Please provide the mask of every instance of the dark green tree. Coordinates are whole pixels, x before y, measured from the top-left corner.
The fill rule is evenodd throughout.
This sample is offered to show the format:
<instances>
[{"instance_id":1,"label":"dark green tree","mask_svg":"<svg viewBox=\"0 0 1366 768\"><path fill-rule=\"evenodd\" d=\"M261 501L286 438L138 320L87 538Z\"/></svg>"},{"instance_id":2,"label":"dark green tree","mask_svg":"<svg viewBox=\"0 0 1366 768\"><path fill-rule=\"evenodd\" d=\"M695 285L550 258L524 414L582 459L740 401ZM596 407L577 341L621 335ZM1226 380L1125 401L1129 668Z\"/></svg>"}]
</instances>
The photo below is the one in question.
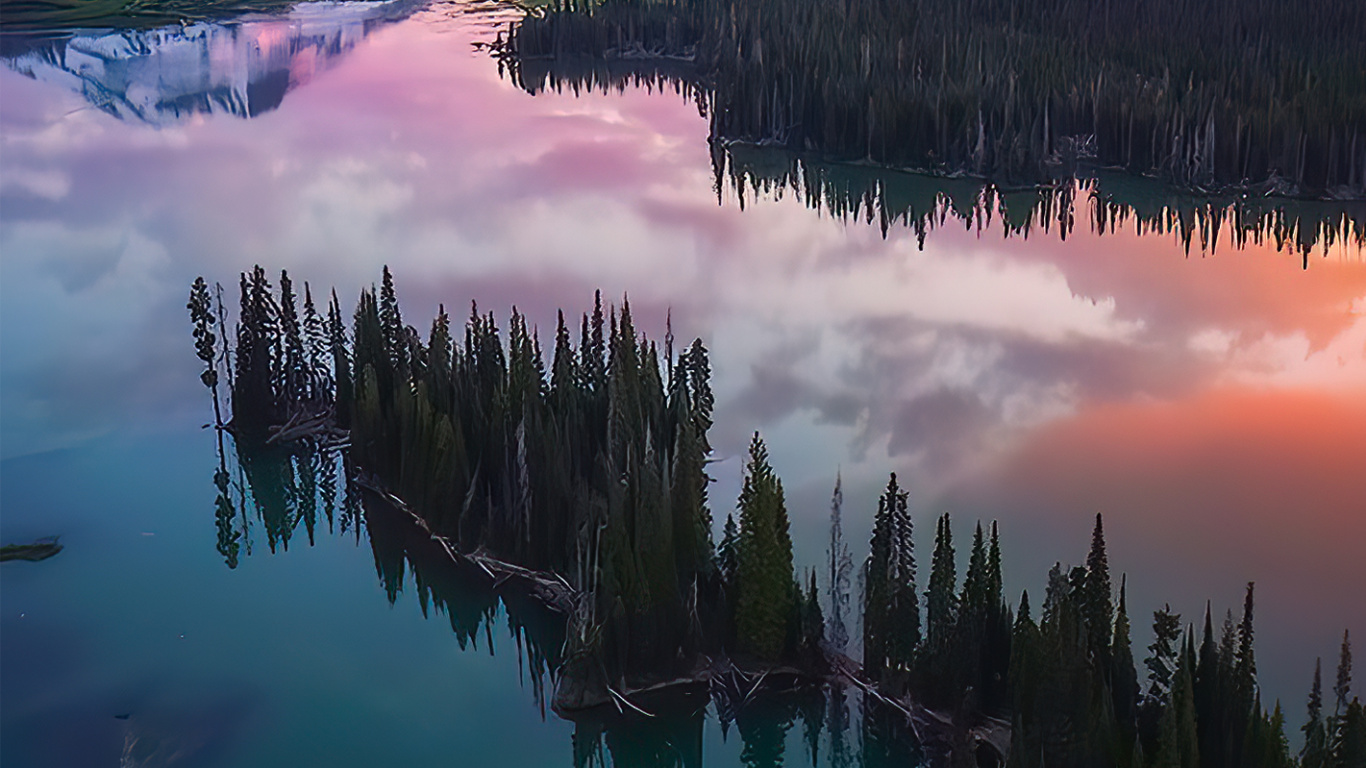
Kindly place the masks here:
<instances>
[{"instance_id":1,"label":"dark green tree","mask_svg":"<svg viewBox=\"0 0 1366 768\"><path fill-rule=\"evenodd\" d=\"M1149 671L1149 682L1147 697L1165 709L1169 704L1178 664L1178 652L1177 644L1181 634L1180 615L1171 611L1169 605L1154 612L1152 629L1154 638L1148 649L1150 654L1145 660L1145 665Z\"/></svg>"},{"instance_id":2,"label":"dark green tree","mask_svg":"<svg viewBox=\"0 0 1366 768\"><path fill-rule=\"evenodd\" d=\"M1130 629L1126 601L1126 579L1122 575L1118 606L1109 656L1109 677L1113 699L1113 706L1118 729L1119 745L1126 753L1136 736L1136 717L1140 691L1131 648Z\"/></svg>"},{"instance_id":3,"label":"dark green tree","mask_svg":"<svg viewBox=\"0 0 1366 768\"><path fill-rule=\"evenodd\" d=\"M911 519L908 510L908 493L900 489L895 473L892 473L885 493L880 497L870 547L870 554L864 566L864 667L876 679L886 672L909 671L920 638L919 599L916 591Z\"/></svg>"},{"instance_id":4,"label":"dark green tree","mask_svg":"<svg viewBox=\"0 0 1366 768\"><path fill-rule=\"evenodd\" d=\"M794 582L790 534L781 481L775 475L769 463L767 447L756 432L751 442L746 474L739 500L739 539L736 568L737 593L736 604L736 633L740 649L764 661L776 661L784 647L794 597L792 586Z\"/></svg>"},{"instance_id":5,"label":"dark green tree","mask_svg":"<svg viewBox=\"0 0 1366 768\"><path fill-rule=\"evenodd\" d=\"M1321 660L1316 659L1315 669L1312 687L1308 700L1308 720L1302 728L1304 735L1304 742L1300 755L1300 768L1325 768L1328 764L1328 736L1322 713Z\"/></svg>"},{"instance_id":6,"label":"dark green tree","mask_svg":"<svg viewBox=\"0 0 1366 768\"><path fill-rule=\"evenodd\" d=\"M830 540L827 552L828 568L828 586L829 614L827 624L827 639L833 650L842 653L846 650L849 638L846 620L850 606L850 580L854 569L848 546L843 539L842 524L842 505L843 499L840 475L837 471L837 477L831 500L830 529Z\"/></svg>"},{"instance_id":7,"label":"dark green tree","mask_svg":"<svg viewBox=\"0 0 1366 768\"><path fill-rule=\"evenodd\" d=\"M1158 749L1155 768L1199 768L1199 748L1191 667L1194 662L1194 650L1188 635L1185 647L1180 654L1169 695L1168 703L1162 712L1158 736Z\"/></svg>"},{"instance_id":8,"label":"dark green tree","mask_svg":"<svg viewBox=\"0 0 1366 768\"><path fill-rule=\"evenodd\" d=\"M217 321L213 313L212 303L206 283L202 277L197 277L192 286L187 308L190 312L197 356L206 365L200 376L202 383L211 390L216 426L222 426L221 410L217 387L219 378L215 361L216 355L217 336L214 332L214 326Z\"/></svg>"},{"instance_id":9,"label":"dark green tree","mask_svg":"<svg viewBox=\"0 0 1366 768\"><path fill-rule=\"evenodd\" d=\"M1107 665L1111 640L1111 623L1113 619L1112 592L1101 514L1097 513L1090 551L1086 563L1085 609L1089 650L1092 657L1102 666Z\"/></svg>"}]
</instances>

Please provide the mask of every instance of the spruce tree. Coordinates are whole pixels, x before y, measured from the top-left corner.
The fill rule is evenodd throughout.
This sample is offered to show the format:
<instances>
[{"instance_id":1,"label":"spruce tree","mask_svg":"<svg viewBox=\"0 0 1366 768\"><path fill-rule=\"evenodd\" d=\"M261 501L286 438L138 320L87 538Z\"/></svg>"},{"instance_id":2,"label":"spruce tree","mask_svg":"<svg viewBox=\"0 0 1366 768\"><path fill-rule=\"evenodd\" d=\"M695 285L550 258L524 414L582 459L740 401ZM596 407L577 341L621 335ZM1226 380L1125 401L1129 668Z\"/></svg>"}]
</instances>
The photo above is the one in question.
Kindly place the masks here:
<instances>
[{"instance_id":1,"label":"spruce tree","mask_svg":"<svg viewBox=\"0 0 1366 768\"><path fill-rule=\"evenodd\" d=\"M1322 716L1321 659L1316 659L1313 682L1308 700L1308 720L1302 728L1304 735L1304 744L1300 754L1300 764L1302 768L1323 768L1327 765L1328 749L1327 731Z\"/></svg>"},{"instance_id":2,"label":"spruce tree","mask_svg":"<svg viewBox=\"0 0 1366 768\"><path fill-rule=\"evenodd\" d=\"M829 615L827 623L827 639L832 649L841 653L846 650L849 638L846 620L850 601L850 580L853 569L852 559L847 544L843 541L842 524L842 505L843 499L840 475L837 471L837 478L831 500L830 527L830 541L828 551L828 583Z\"/></svg>"},{"instance_id":3,"label":"spruce tree","mask_svg":"<svg viewBox=\"0 0 1366 768\"><path fill-rule=\"evenodd\" d=\"M1131 649L1130 626L1127 614L1125 577L1122 576L1117 613L1109 656L1110 664L1109 676L1116 720L1118 724L1122 747L1131 744L1136 733L1136 715L1139 697L1139 686Z\"/></svg>"},{"instance_id":4,"label":"spruce tree","mask_svg":"<svg viewBox=\"0 0 1366 768\"><path fill-rule=\"evenodd\" d=\"M222 419L218 391L218 373L215 361L217 338L213 328L217 321L213 313L212 304L207 285L202 277L197 277L192 286L187 308L190 312L197 356L206 365L200 376L202 383L211 390L215 417L215 425L222 426Z\"/></svg>"},{"instance_id":5,"label":"spruce tree","mask_svg":"<svg viewBox=\"0 0 1366 768\"><path fill-rule=\"evenodd\" d=\"M331 365L330 352L324 320L317 310L311 295L309 283L305 282L303 312L301 324L306 355L306 367L308 372L307 397L316 406L323 406L332 402L334 387L333 377L330 369Z\"/></svg>"},{"instance_id":6,"label":"spruce tree","mask_svg":"<svg viewBox=\"0 0 1366 768\"><path fill-rule=\"evenodd\" d=\"M1168 703L1164 710L1160 721L1158 742L1159 747L1155 768L1199 768L1199 751L1192 677L1190 667L1194 660L1194 654L1188 638L1185 650L1181 653L1173 679Z\"/></svg>"},{"instance_id":7,"label":"spruce tree","mask_svg":"<svg viewBox=\"0 0 1366 768\"><path fill-rule=\"evenodd\" d=\"M1254 583L1248 582L1246 590L1243 615L1238 630L1238 646L1235 666L1237 677L1238 694L1242 703L1249 704L1254 695L1256 684L1256 668L1254 650L1254 632L1253 621L1254 599Z\"/></svg>"},{"instance_id":8,"label":"spruce tree","mask_svg":"<svg viewBox=\"0 0 1366 768\"><path fill-rule=\"evenodd\" d=\"M1229 715L1233 708L1225 692L1228 688L1224 662L1213 635L1211 606L1207 603L1202 638L1195 667L1194 690L1200 738L1202 764L1209 768L1223 765L1229 748L1227 735Z\"/></svg>"},{"instance_id":9,"label":"spruce tree","mask_svg":"<svg viewBox=\"0 0 1366 768\"><path fill-rule=\"evenodd\" d=\"M1366 768L1366 709L1358 698L1354 698L1346 707L1342 716L1341 737L1338 748L1333 757L1336 765L1340 768Z\"/></svg>"},{"instance_id":10,"label":"spruce tree","mask_svg":"<svg viewBox=\"0 0 1366 768\"><path fill-rule=\"evenodd\" d=\"M986 587L988 604L999 609L1005 608L1002 568L1002 561L997 522L993 521L991 525L990 541L987 559L987 580Z\"/></svg>"},{"instance_id":11,"label":"spruce tree","mask_svg":"<svg viewBox=\"0 0 1366 768\"><path fill-rule=\"evenodd\" d=\"M980 520L975 527L968 563L959 604L962 612L968 621L979 622L988 605L988 582L985 539Z\"/></svg>"},{"instance_id":12,"label":"spruce tree","mask_svg":"<svg viewBox=\"0 0 1366 768\"><path fill-rule=\"evenodd\" d=\"M407 362L404 357L407 347L403 323L392 276L385 264L382 270L382 280L379 297L378 312L382 333L384 348L395 370L405 370Z\"/></svg>"},{"instance_id":13,"label":"spruce tree","mask_svg":"<svg viewBox=\"0 0 1366 768\"><path fill-rule=\"evenodd\" d=\"M1087 626L1089 654L1102 666L1108 662L1112 616L1112 588L1108 566L1101 513L1097 513L1090 551L1086 560L1085 617Z\"/></svg>"},{"instance_id":14,"label":"spruce tree","mask_svg":"<svg viewBox=\"0 0 1366 768\"><path fill-rule=\"evenodd\" d=\"M777 661L785 643L794 596L791 543L781 481L777 478L768 462L768 451L763 441L756 432L751 441L749 461L738 505L740 514L736 574L737 587L736 614L737 640L741 649L764 661Z\"/></svg>"},{"instance_id":15,"label":"spruce tree","mask_svg":"<svg viewBox=\"0 0 1366 768\"><path fill-rule=\"evenodd\" d=\"M1340 649L1340 658L1333 690L1335 695L1335 714L1343 714L1348 707L1352 673L1352 656L1349 630L1344 630L1343 640Z\"/></svg>"},{"instance_id":16,"label":"spruce tree","mask_svg":"<svg viewBox=\"0 0 1366 768\"><path fill-rule=\"evenodd\" d=\"M820 605L819 593L815 570L811 569L808 573L808 582L803 603L802 624L802 645L809 659L817 659L821 657L821 646L825 633L825 621Z\"/></svg>"},{"instance_id":17,"label":"spruce tree","mask_svg":"<svg viewBox=\"0 0 1366 768\"><path fill-rule=\"evenodd\" d=\"M949 516L947 512L938 519L936 526L935 547L932 557L931 572L926 593L926 628L925 639L932 652L939 652L945 649L951 641L957 613L956 580L956 569Z\"/></svg>"},{"instance_id":18,"label":"spruce tree","mask_svg":"<svg viewBox=\"0 0 1366 768\"><path fill-rule=\"evenodd\" d=\"M870 547L870 555L864 566L864 665L875 680L885 670L909 670L920 636L918 597L915 585L915 567L912 546L912 526L908 510L908 494L899 487L895 473L891 473L886 492L880 497Z\"/></svg>"},{"instance_id":19,"label":"spruce tree","mask_svg":"<svg viewBox=\"0 0 1366 768\"><path fill-rule=\"evenodd\" d=\"M351 362L351 353L347 341L346 330L335 289L330 296L326 329L331 356L335 383L334 403L338 426L346 430L350 425L350 416L354 395L353 372Z\"/></svg>"},{"instance_id":20,"label":"spruce tree","mask_svg":"<svg viewBox=\"0 0 1366 768\"><path fill-rule=\"evenodd\" d=\"M735 585L736 567L739 542L739 530L735 522L734 514L728 514L723 529L723 537L717 551L719 569L726 585L733 589Z\"/></svg>"},{"instance_id":21,"label":"spruce tree","mask_svg":"<svg viewBox=\"0 0 1366 768\"><path fill-rule=\"evenodd\" d=\"M1326 730L1328 742L1328 752L1334 768L1341 768L1345 765L1342 760L1345 747L1345 716L1349 703L1352 659L1349 632L1345 630L1333 689L1335 701L1333 714L1326 719Z\"/></svg>"},{"instance_id":22,"label":"spruce tree","mask_svg":"<svg viewBox=\"0 0 1366 768\"><path fill-rule=\"evenodd\" d=\"M1145 665L1149 671L1149 685L1147 697L1162 707L1168 707L1176 673L1178 651L1176 644L1181 634L1180 623L1180 615L1171 611L1169 605L1153 613L1153 642L1148 647L1150 654L1145 661Z\"/></svg>"}]
</instances>

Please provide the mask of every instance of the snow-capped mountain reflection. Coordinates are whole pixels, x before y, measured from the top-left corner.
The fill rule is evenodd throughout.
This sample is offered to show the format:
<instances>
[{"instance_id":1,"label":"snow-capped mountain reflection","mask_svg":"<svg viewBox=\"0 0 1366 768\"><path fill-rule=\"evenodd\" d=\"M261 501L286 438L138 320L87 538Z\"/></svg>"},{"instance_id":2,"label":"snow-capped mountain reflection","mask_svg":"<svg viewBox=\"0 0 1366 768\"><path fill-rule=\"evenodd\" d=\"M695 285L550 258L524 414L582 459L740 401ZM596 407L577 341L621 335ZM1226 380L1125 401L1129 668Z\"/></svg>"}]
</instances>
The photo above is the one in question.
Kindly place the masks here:
<instances>
[{"instance_id":1,"label":"snow-capped mountain reflection","mask_svg":"<svg viewBox=\"0 0 1366 768\"><path fill-rule=\"evenodd\" d=\"M123 120L168 126L196 114L226 113L251 118L278 107L286 93L327 68L358 45L372 30L410 16L423 0L391 0L387 2L305 2L278 16L250 16L223 23L199 23L148 30L108 30L88 31L45 42L4 61L11 69L40 81L56 84L77 92L96 107Z\"/></svg>"}]
</instances>

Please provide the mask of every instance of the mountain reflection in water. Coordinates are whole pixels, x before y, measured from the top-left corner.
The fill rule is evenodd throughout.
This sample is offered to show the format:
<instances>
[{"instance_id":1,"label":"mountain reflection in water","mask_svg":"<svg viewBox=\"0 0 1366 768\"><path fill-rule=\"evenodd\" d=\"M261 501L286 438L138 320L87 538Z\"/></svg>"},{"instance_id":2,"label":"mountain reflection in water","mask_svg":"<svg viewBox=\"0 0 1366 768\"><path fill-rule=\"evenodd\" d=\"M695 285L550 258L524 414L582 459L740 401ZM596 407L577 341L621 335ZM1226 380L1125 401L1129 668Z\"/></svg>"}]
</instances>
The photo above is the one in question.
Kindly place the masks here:
<instances>
[{"instance_id":1,"label":"mountain reflection in water","mask_svg":"<svg viewBox=\"0 0 1366 768\"><path fill-rule=\"evenodd\" d=\"M172 125L200 114L225 113L249 119L278 108L287 92L303 84L356 47L373 29L407 18L422 3L416 0L389 0L385 2L302 3L280 16L258 16L222 23L205 22L147 30L96 30L34 40L29 49L4 59L7 66L25 76L71 89L97 108L120 119L160 126Z\"/></svg>"}]
</instances>

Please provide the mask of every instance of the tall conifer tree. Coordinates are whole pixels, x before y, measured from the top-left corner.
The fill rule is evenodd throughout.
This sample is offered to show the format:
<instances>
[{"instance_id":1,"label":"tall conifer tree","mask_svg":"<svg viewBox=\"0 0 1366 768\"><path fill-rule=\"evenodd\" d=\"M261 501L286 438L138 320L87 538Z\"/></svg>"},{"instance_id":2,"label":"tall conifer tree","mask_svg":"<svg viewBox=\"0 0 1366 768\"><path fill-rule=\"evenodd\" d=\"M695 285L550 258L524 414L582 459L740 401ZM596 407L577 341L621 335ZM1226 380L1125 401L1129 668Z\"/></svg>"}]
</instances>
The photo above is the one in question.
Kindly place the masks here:
<instances>
[{"instance_id":1,"label":"tall conifer tree","mask_svg":"<svg viewBox=\"0 0 1366 768\"><path fill-rule=\"evenodd\" d=\"M776 661L784 646L794 597L791 543L781 481L774 474L768 460L768 450L756 432L751 441L749 461L739 501L740 522L736 570L737 591L736 618L737 639L742 649L765 661Z\"/></svg>"},{"instance_id":2,"label":"tall conifer tree","mask_svg":"<svg viewBox=\"0 0 1366 768\"><path fill-rule=\"evenodd\" d=\"M1112 616L1112 590L1104 537L1102 515L1097 513L1092 538L1092 545L1086 561L1085 614L1090 655L1103 667L1108 661Z\"/></svg>"},{"instance_id":3,"label":"tall conifer tree","mask_svg":"<svg viewBox=\"0 0 1366 768\"><path fill-rule=\"evenodd\" d=\"M848 547L843 538L842 525L842 509L843 497L840 476L838 472L831 500L830 527L830 539L828 551L828 583L829 615L827 623L827 638L832 648L840 653L846 650L849 638L846 620L850 601L850 581L853 569L852 559Z\"/></svg>"}]
</instances>

